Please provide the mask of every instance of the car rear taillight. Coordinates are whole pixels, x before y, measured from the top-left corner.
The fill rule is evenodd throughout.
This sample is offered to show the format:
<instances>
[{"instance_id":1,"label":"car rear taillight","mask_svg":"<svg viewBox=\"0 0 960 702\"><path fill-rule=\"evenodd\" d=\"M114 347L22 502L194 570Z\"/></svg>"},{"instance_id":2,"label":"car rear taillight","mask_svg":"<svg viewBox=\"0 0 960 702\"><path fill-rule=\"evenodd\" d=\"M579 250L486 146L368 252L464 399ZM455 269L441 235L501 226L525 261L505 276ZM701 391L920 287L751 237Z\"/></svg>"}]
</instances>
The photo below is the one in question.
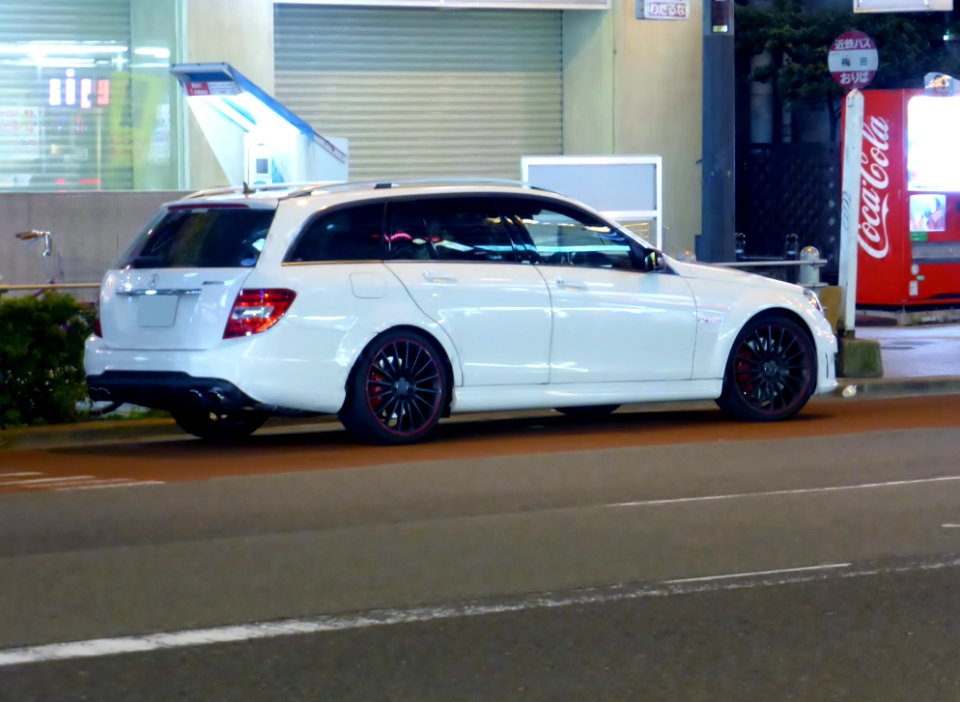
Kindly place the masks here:
<instances>
[{"instance_id":1,"label":"car rear taillight","mask_svg":"<svg viewBox=\"0 0 960 702\"><path fill-rule=\"evenodd\" d=\"M294 291L286 289L243 289L238 295L229 316L223 338L231 338L247 336L263 332L275 325L289 309L296 296Z\"/></svg>"},{"instance_id":2,"label":"car rear taillight","mask_svg":"<svg viewBox=\"0 0 960 702\"><path fill-rule=\"evenodd\" d=\"M96 337L103 338L102 330L100 308L100 303L99 297L94 306L95 313L94 317L93 328L93 332Z\"/></svg>"}]
</instances>

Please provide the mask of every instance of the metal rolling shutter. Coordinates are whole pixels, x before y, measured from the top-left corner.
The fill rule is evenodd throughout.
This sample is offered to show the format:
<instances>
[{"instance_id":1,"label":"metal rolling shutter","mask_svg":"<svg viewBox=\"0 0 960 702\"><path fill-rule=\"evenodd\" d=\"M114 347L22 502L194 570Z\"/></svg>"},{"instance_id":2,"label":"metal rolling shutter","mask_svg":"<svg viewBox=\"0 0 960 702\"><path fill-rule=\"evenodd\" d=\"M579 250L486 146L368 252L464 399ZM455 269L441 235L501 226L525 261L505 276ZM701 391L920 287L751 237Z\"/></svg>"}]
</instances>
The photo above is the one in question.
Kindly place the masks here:
<instances>
[{"instance_id":1,"label":"metal rolling shutter","mask_svg":"<svg viewBox=\"0 0 960 702\"><path fill-rule=\"evenodd\" d=\"M519 178L521 155L562 153L561 13L557 11L532 11L392 9L279 4L275 16L276 91L278 99L324 134L350 139L350 177L354 180L403 177L467 176Z\"/></svg>"},{"instance_id":2,"label":"metal rolling shutter","mask_svg":"<svg viewBox=\"0 0 960 702\"><path fill-rule=\"evenodd\" d=\"M0 72L0 164L0 188L55 189L131 188L132 178L129 89L130 0L3 0L0 4L0 43L3 68ZM103 88L109 91L109 105L97 106L95 94L90 108L79 107L79 85L84 78L97 87L97 80L110 81ZM77 89L68 102L63 96L60 105L55 105L50 80L60 80L66 91L66 79L75 77ZM66 75L71 68L75 76Z\"/></svg>"}]
</instances>

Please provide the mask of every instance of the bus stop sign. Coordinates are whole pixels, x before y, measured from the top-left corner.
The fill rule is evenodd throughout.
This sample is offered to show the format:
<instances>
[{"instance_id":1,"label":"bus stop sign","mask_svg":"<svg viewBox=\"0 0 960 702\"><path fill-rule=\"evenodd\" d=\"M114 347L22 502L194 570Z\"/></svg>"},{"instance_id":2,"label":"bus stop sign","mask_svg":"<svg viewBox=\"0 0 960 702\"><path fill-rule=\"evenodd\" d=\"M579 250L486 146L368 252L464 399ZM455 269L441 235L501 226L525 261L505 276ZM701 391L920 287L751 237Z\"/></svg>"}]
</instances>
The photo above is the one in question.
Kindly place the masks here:
<instances>
[{"instance_id":1,"label":"bus stop sign","mask_svg":"<svg viewBox=\"0 0 960 702\"><path fill-rule=\"evenodd\" d=\"M847 91L854 88L863 89L873 80L879 64L877 47L872 38L862 32L854 30L839 35L832 43L828 55L828 66L831 74L836 82Z\"/></svg>"}]
</instances>

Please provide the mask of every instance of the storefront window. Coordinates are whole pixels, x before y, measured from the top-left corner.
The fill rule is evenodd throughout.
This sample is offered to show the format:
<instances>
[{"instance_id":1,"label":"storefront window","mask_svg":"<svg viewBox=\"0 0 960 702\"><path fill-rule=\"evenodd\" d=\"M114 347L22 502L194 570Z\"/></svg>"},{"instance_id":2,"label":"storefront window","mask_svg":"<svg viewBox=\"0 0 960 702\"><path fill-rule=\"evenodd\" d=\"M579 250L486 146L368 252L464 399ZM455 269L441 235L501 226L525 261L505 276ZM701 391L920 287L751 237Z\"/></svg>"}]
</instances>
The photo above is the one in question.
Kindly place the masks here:
<instances>
[{"instance_id":1,"label":"storefront window","mask_svg":"<svg viewBox=\"0 0 960 702\"><path fill-rule=\"evenodd\" d=\"M170 188L177 186L175 150L171 146L170 106L172 87L169 77L170 48L132 46L130 0L28 0L8 0L0 9L0 190L116 190Z\"/></svg>"}]
</instances>

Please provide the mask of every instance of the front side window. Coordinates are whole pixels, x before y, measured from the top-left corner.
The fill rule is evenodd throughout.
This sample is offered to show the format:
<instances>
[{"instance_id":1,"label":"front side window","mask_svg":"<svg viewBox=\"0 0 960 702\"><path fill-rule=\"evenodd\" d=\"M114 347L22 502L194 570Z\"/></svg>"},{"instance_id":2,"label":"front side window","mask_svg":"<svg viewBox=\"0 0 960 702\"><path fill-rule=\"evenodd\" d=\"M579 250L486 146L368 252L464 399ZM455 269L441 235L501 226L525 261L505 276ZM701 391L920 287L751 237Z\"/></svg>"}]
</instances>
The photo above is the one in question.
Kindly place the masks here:
<instances>
[{"instance_id":1,"label":"front side window","mask_svg":"<svg viewBox=\"0 0 960 702\"><path fill-rule=\"evenodd\" d=\"M381 256L380 248L382 236L383 214L383 204L379 203L344 207L318 217L308 223L287 258L287 262L313 262L379 260Z\"/></svg>"},{"instance_id":2,"label":"front side window","mask_svg":"<svg viewBox=\"0 0 960 702\"><path fill-rule=\"evenodd\" d=\"M159 216L134 242L121 259L118 267L147 268L188 268L251 267L256 264L265 243L276 210L242 207L192 206L185 207L174 206Z\"/></svg>"},{"instance_id":3,"label":"front side window","mask_svg":"<svg viewBox=\"0 0 960 702\"><path fill-rule=\"evenodd\" d=\"M387 236L387 252L384 257L393 260L426 260L511 262L517 259L506 225L486 197L471 198L453 197L400 201L391 204L391 226Z\"/></svg>"},{"instance_id":4,"label":"front side window","mask_svg":"<svg viewBox=\"0 0 960 702\"><path fill-rule=\"evenodd\" d=\"M531 198L512 198L503 200L501 204L504 214L527 233L540 262L545 265L563 265L634 270L630 241L623 233L590 214L559 203L548 203Z\"/></svg>"}]
</instances>

